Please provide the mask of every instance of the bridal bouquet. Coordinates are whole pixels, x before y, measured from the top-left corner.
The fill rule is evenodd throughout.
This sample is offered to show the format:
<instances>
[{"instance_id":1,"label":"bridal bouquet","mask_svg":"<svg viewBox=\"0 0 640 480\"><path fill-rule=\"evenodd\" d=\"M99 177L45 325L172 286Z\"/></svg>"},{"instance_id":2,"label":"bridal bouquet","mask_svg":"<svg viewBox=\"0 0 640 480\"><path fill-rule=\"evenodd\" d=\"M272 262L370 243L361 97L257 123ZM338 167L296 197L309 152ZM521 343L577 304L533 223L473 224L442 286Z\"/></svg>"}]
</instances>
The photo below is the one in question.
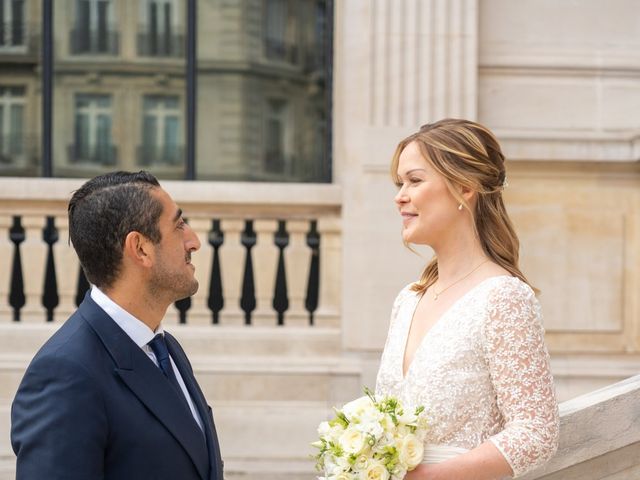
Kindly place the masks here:
<instances>
[{"instance_id":1,"label":"bridal bouquet","mask_svg":"<svg viewBox=\"0 0 640 480\"><path fill-rule=\"evenodd\" d=\"M427 421L423 406L418 407L412 412L406 412L395 397L376 398L369 389L365 389L366 395L346 404L340 409L334 409L337 415L332 419L321 423L318 428L319 440L311 444L320 451L315 455L316 469L325 474L318 480L345 480L356 479L379 480L402 480L407 471L413 470L422 461L424 452L424 441L427 430Z\"/></svg>"}]
</instances>

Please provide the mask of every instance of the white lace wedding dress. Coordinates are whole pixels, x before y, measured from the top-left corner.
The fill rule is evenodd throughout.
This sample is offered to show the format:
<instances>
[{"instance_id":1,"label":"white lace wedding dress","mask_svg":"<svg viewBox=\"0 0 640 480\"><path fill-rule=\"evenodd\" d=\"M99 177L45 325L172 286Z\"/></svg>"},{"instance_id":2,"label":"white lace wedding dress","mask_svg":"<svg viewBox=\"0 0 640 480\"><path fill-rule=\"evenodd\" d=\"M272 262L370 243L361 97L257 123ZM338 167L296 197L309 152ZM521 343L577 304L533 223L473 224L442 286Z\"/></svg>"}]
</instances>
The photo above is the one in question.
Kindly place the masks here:
<instances>
[{"instance_id":1,"label":"white lace wedding dress","mask_svg":"<svg viewBox=\"0 0 640 480\"><path fill-rule=\"evenodd\" d=\"M505 275L486 279L453 304L427 333L416 351L405 378L403 374L404 351L413 314L420 296L406 286L397 297L392 310L390 327L377 378L376 393L397 396L406 406L424 405L428 411L430 422L425 462L432 463L474 448L488 439L499 449L513 469L515 476L521 475L549 459L557 448L559 424L558 410L549 363L549 357L544 341L539 304L530 287L517 278Z\"/></svg>"}]
</instances>

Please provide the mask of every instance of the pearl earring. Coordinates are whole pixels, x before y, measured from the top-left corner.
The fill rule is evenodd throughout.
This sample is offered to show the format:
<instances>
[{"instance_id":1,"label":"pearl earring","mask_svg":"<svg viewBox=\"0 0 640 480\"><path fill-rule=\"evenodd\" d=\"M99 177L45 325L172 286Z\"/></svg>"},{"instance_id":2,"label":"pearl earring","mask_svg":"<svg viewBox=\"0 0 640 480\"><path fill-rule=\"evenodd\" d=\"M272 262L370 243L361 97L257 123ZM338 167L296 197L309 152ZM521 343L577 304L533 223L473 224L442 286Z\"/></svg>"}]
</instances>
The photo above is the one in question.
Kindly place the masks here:
<instances>
[{"instance_id":1,"label":"pearl earring","mask_svg":"<svg viewBox=\"0 0 640 480\"><path fill-rule=\"evenodd\" d=\"M463 205L461 204L459 204L458 209L460 211L462 211L463 207Z\"/></svg>"}]
</instances>

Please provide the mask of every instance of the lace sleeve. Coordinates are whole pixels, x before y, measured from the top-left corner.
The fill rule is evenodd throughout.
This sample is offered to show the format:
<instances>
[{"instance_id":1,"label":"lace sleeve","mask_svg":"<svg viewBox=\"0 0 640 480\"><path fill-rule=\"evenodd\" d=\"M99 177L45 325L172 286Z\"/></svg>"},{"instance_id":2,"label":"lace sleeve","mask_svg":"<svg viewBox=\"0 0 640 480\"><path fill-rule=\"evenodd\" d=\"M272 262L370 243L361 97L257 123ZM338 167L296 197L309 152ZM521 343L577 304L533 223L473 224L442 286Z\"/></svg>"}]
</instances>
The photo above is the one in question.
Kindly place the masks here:
<instances>
[{"instance_id":1,"label":"lace sleeve","mask_svg":"<svg viewBox=\"0 0 640 480\"><path fill-rule=\"evenodd\" d=\"M520 476L549 459L556 452L559 433L559 415L549 363L549 356L545 344L539 304L532 291L526 284L515 279L493 291L489 299L489 314L483 330L484 349L499 408L504 418L505 428L490 439L503 455L512 468L515 476Z\"/></svg>"}]
</instances>

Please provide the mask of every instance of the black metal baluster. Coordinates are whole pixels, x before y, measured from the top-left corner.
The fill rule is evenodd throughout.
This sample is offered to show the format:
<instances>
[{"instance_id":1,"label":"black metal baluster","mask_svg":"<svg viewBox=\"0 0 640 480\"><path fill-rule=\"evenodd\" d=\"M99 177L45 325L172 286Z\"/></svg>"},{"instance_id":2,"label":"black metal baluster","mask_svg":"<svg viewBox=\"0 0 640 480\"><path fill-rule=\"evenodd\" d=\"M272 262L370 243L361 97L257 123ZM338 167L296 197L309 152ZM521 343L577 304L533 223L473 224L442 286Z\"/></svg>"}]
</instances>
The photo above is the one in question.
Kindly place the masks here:
<instances>
[{"instance_id":1,"label":"black metal baluster","mask_svg":"<svg viewBox=\"0 0 640 480\"><path fill-rule=\"evenodd\" d=\"M286 229L286 222L281 220L278 223L278 229L274 236L274 242L279 250L278 264L274 290L273 307L276 311L278 315L278 325L284 325L284 313L289 309L289 301L287 293L287 283L285 266L284 251L289 243L289 235Z\"/></svg>"},{"instance_id":2,"label":"black metal baluster","mask_svg":"<svg viewBox=\"0 0 640 480\"><path fill-rule=\"evenodd\" d=\"M42 298L42 304L45 308L47 313L47 322L53 321L54 309L59 305L59 299L56 275L55 262L53 252L53 246L59 239L58 231L55 225L55 218L49 215L46 219L46 225L43 231L43 239L48 246L44 286Z\"/></svg>"},{"instance_id":3,"label":"black metal baluster","mask_svg":"<svg viewBox=\"0 0 640 480\"><path fill-rule=\"evenodd\" d=\"M307 234L306 238L306 242L311 250L311 259L310 263L306 297L305 302L305 307L309 313L309 319L310 325L314 325L314 313L318 306L319 300L320 268L320 236L317 230L317 220L311 220L310 230Z\"/></svg>"},{"instance_id":4,"label":"black metal baluster","mask_svg":"<svg viewBox=\"0 0 640 480\"><path fill-rule=\"evenodd\" d=\"M187 324L187 311L191 308L192 304L191 297L187 297L182 299L177 300L174 304L176 308L179 312L179 324ZM188 219L184 217L184 222L188 224Z\"/></svg>"},{"instance_id":5,"label":"black metal baluster","mask_svg":"<svg viewBox=\"0 0 640 480\"><path fill-rule=\"evenodd\" d=\"M87 279L81 266L80 265L77 284L77 289L76 293L75 302L76 306L80 305L84 299L86 293L89 289L90 285Z\"/></svg>"},{"instance_id":6,"label":"black metal baluster","mask_svg":"<svg viewBox=\"0 0 640 480\"><path fill-rule=\"evenodd\" d=\"M191 307L192 302L191 301L191 297L187 297L179 300L174 303L174 306L178 309L179 313L179 324L183 324L187 323L187 312Z\"/></svg>"},{"instance_id":7,"label":"black metal baluster","mask_svg":"<svg viewBox=\"0 0 640 480\"><path fill-rule=\"evenodd\" d=\"M212 229L209 233L208 239L209 243L214 249L213 259L209 287L208 306L212 313L214 325L219 323L219 312L224 308L224 303L220 264L219 253L219 249L224 242L224 234L220 228L220 220L213 220Z\"/></svg>"},{"instance_id":8,"label":"black metal baluster","mask_svg":"<svg viewBox=\"0 0 640 480\"><path fill-rule=\"evenodd\" d=\"M256 302L253 271L251 250L256 244L257 240L255 231L253 229L253 220L246 220L245 224L245 228L241 235L241 243L246 249L246 258L243 278L242 293L240 304L241 308L245 313L245 325L251 325L251 313L256 307Z\"/></svg>"},{"instance_id":9,"label":"black metal baluster","mask_svg":"<svg viewBox=\"0 0 640 480\"><path fill-rule=\"evenodd\" d=\"M21 224L21 216L13 216L13 224L9 231L9 235L10 241L14 243L14 250L9 297L9 303L13 310L14 321L20 321L20 311L24 306L26 302L24 290L24 285L21 261L20 248L20 244L26 239L25 231Z\"/></svg>"}]
</instances>

